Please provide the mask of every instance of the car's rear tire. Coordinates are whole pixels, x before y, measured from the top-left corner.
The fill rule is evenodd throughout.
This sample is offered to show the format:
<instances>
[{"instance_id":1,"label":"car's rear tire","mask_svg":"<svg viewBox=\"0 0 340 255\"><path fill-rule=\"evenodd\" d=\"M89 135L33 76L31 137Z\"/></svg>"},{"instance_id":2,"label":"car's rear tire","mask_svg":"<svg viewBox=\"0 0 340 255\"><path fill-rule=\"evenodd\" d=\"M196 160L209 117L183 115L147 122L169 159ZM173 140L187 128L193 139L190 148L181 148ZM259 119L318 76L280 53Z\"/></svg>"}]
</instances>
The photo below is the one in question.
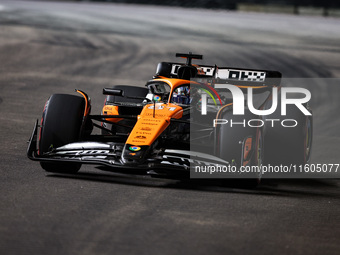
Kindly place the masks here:
<instances>
[{"instance_id":1,"label":"car's rear tire","mask_svg":"<svg viewBox=\"0 0 340 255\"><path fill-rule=\"evenodd\" d=\"M262 164L264 148L262 129L251 127L241 124L244 120L255 119L259 118L248 111L247 110L245 116L233 115L231 109L221 113L219 118L229 121L227 124L223 124L217 127L215 141L216 150L215 155L240 168L244 162L242 158L243 152L243 143L247 137L252 137L252 145L253 151L252 156L247 165L258 166ZM232 180L225 180L224 184L235 186L242 188L255 188L260 182L261 174L256 172L252 173L240 174L239 178L235 178ZM230 120L232 119L234 123L240 123L231 127Z\"/></svg>"},{"instance_id":2,"label":"car's rear tire","mask_svg":"<svg viewBox=\"0 0 340 255\"><path fill-rule=\"evenodd\" d=\"M42 118L39 142L39 154L42 155L58 147L74 142L79 141L80 137L81 129L85 107L85 102L84 98L78 96L63 94L55 94L50 97L45 106ZM81 166L81 164L79 163L40 162L43 169L49 172L66 173L77 173Z\"/></svg>"}]
</instances>

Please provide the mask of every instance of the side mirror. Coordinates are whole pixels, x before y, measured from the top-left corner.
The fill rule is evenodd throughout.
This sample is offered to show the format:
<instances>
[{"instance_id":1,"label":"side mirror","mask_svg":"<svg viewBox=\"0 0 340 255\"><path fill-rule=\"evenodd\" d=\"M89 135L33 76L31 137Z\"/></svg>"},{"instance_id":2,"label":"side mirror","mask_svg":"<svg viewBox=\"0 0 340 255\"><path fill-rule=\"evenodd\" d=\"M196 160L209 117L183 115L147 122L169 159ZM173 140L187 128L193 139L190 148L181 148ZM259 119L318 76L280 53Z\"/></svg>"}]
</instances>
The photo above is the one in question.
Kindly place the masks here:
<instances>
[{"instance_id":1,"label":"side mirror","mask_svg":"<svg viewBox=\"0 0 340 255\"><path fill-rule=\"evenodd\" d=\"M124 95L124 91L119 89L105 88L103 90L103 94L105 95L118 96L123 97Z\"/></svg>"}]
</instances>

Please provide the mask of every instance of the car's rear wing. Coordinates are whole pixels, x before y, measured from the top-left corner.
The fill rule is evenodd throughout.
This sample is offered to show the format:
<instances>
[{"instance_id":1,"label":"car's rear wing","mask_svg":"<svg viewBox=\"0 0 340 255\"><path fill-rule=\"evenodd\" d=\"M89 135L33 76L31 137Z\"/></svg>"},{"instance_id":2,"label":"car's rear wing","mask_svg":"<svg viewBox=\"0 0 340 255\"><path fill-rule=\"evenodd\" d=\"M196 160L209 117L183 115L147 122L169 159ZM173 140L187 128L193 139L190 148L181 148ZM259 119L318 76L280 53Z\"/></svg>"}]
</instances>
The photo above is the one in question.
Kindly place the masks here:
<instances>
[{"instance_id":1,"label":"car's rear wing","mask_svg":"<svg viewBox=\"0 0 340 255\"><path fill-rule=\"evenodd\" d=\"M214 83L226 83L235 85L254 86L280 86L282 74L280 72L276 71L263 70L245 69L234 68L226 67L221 67L223 68L218 67L213 78L215 79Z\"/></svg>"},{"instance_id":2,"label":"car's rear wing","mask_svg":"<svg viewBox=\"0 0 340 255\"><path fill-rule=\"evenodd\" d=\"M254 86L276 86L280 85L282 74L277 71L264 70L250 69L244 69L229 67L222 67L203 65L191 65L197 68L197 74L194 78L199 79L206 78L210 80L214 83L226 83L235 85ZM180 63L166 62L162 62L158 64L156 71L156 77L161 76L169 78L178 78L178 69L186 64Z\"/></svg>"},{"instance_id":3,"label":"car's rear wing","mask_svg":"<svg viewBox=\"0 0 340 255\"><path fill-rule=\"evenodd\" d=\"M169 78L178 78L178 69L183 66L187 65L182 63L164 62L160 62L157 67L156 72L156 76L161 76ZM209 78L213 77L215 68L214 66L205 66L191 65L195 67L196 67L198 71L197 76L199 78Z\"/></svg>"}]
</instances>

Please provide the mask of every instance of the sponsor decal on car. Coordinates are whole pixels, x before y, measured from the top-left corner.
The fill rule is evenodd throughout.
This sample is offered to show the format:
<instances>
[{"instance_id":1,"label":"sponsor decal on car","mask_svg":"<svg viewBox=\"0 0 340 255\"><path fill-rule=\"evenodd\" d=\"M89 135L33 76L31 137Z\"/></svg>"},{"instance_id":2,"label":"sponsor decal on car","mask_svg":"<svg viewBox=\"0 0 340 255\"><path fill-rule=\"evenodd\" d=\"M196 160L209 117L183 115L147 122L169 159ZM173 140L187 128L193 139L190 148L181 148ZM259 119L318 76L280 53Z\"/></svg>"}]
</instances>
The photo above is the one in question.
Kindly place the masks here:
<instances>
[{"instance_id":1,"label":"sponsor decal on car","mask_svg":"<svg viewBox=\"0 0 340 255\"><path fill-rule=\"evenodd\" d=\"M139 135L133 138L140 139L146 139L146 136Z\"/></svg>"},{"instance_id":2,"label":"sponsor decal on car","mask_svg":"<svg viewBox=\"0 0 340 255\"><path fill-rule=\"evenodd\" d=\"M130 145L129 150L136 152L136 151L140 151L141 149L141 147L137 146L131 146Z\"/></svg>"},{"instance_id":3,"label":"sponsor decal on car","mask_svg":"<svg viewBox=\"0 0 340 255\"><path fill-rule=\"evenodd\" d=\"M154 101L160 101L161 99L161 97L157 95L154 96Z\"/></svg>"},{"instance_id":4,"label":"sponsor decal on car","mask_svg":"<svg viewBox=\"0 0 340 255\"><path fill-rule=\"evenodd\" d=\"M158 105L160 106L156 106L155 110L163 110L164 108L164 106L162 105ZM154 105L152 105L147 108L149 109L154 109Z\"/></svg>"}]
</instances>

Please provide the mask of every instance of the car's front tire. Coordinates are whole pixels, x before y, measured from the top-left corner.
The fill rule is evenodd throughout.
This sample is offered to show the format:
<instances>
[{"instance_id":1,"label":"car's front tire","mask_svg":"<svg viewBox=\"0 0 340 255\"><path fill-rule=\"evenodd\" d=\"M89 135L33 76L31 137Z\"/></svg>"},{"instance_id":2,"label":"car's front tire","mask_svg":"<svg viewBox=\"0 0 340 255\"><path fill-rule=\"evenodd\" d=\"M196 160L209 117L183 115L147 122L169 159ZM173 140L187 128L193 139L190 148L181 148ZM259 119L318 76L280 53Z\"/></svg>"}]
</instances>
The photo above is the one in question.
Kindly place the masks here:
<instances>
[{"instance_id":1,"label":"car's front tire","mask_svg":"<svg viewBox=\"0 0 340 255\"><path fill-rule=\"evenodd\" d=\"M63 145L74 142L79 141L85 106L85 102L84 98L78 96L63 94L53 94L46 103L43 113L41 124L39 143L39 155L43 155L48 152ZM81 163L67 163L49 162L41 162L42 168L48 172L67 173L77 173L81 166Z\"/></svg>"}]
</instances>

